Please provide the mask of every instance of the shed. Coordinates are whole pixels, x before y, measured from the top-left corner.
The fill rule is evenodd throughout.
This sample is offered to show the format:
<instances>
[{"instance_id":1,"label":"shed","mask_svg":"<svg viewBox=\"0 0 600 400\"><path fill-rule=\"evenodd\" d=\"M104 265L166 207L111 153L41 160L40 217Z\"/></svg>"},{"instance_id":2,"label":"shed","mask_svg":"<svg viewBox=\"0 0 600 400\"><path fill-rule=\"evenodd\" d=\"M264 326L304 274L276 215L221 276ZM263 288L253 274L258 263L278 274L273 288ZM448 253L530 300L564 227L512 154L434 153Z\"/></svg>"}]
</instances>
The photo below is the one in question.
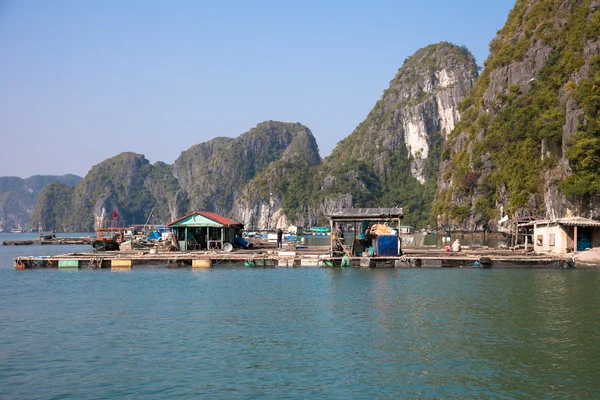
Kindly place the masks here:
<instances>
[{"instance_id":1,"label":"shed","mask_svg":"<svg viewBox=\"0 0 600 400\"><path fill-rule=\"evenodd\" d=\"M177 241L179 249L183 251L190 250L223 249L223 245L228 242L234 244L236 237L241 236L244 225L214 213L205 211L194 211L181 218L170 223L167 226L173 234Z\"/></svg>"},{"instance_id":2,"label":"shed","mask_svg":"<svg viewBox=\"0 0 600 400\"><path fill-rule=\"evenodd\" d=\"M519 225L519 227L529 227L533 226L533 243L535 251L539 252L560 253L570 253L576 251L582 251L594 247L600 247L600 221L590 219L581 217L571 217L547 220L538 220Z\"/></svg>"},{"instance_id":3,"label":"shed","mask_svg":"<svg viewBox=\"0 0 600 400\"><path fill-rule=\"evenodd\" d=\"M291 225L288 227L288 231L290 234L299 236L303 234L303 229L304 228L292 225Z\"/></svg>"},{"instance_id":4,"label":"shed","mask_svg":"<svg viewBox=\"0 0 600 400\"><path fill-rule=\"evenodd\" d=\"M404 225L406 226L400 226L399 228L399 232L402 234L414 234L415 228L412 226L408 226Z\"/></svg>"},{"instance_id":5,"label":"shed","mask_svg":"<svg viewBox=\"0 0 600 400\"><path fill-rule=\"evenodd\" d=\"M389 224L389 228L394 228L395 234L385 236L395 236L396 246L394 251L396 256L402 253L401 248L401 241L398 234L403 216L403 208L397 207L395 208L345 208L335 209L328 215L330 222L330 229L332 233L330 250L332 257L340 246L344 253L352 255L362 255L362 250L372 244L373 248L377 248L378 240L373 240L363 236L365 229L379 223ZM350 250L346 249L343 242L343 232L341 229L341 225L352 226L354 233L353 241ZM388 242L391 238L388 237L384 239ZM382 243L384 238L380 236Z\"/></svg>"}]
</instances>

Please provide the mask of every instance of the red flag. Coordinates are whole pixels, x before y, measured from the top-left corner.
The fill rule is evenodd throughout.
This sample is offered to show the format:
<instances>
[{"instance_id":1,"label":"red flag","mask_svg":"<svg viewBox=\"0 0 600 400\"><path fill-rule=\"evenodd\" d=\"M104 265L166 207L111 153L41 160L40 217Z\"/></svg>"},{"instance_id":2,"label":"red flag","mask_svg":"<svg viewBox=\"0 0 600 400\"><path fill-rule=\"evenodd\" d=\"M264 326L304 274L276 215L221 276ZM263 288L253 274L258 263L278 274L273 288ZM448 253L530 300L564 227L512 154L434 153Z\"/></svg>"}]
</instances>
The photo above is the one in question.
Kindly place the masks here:
<instances>
[{"instance_id":1,"label":"red flag","mask_svg":"<svg viewBox=\"0 0 600 400\"><path fill-rule=\"evenodd\" d=\"M114 210L113 211L113 217L115 220L118 216L117 212Z\"/></svg>"}]
</instances>

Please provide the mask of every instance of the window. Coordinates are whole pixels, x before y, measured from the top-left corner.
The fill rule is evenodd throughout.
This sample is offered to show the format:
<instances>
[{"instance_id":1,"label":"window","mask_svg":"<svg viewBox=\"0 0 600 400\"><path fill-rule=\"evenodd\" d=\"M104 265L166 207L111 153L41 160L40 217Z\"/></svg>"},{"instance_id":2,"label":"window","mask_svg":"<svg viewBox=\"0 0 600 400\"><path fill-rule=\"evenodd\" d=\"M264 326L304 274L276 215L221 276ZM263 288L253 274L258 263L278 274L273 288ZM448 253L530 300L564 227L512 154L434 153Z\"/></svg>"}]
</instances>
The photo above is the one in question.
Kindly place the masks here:
<instances>
[{"instance_id":1,"label":"window","mask_svg":"<svg viewBox=\"0 0 600 400\"><path fill-rule=\"evenodd\" d=\"M537 235L536 244L536 246L543 246L543 235Z\"/></svg>"}]
</instances>

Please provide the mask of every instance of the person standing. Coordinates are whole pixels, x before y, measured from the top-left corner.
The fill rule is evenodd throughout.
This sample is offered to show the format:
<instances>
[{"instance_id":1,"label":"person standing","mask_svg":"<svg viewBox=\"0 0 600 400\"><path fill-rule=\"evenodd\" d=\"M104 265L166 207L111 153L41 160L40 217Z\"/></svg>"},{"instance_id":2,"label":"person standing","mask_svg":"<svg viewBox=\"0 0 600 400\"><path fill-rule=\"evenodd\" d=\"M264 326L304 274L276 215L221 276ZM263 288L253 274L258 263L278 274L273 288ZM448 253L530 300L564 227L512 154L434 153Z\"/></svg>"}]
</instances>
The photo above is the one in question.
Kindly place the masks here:
<instances>
[{"instance_id":1,"label":"person standing","mask_svg":"<svg viewBox=\"0 0 600 400\"><path fill-rule=\"evenodd\" d=\"M282 248L282 239L283 233L281 229L279 227L277 230L277 242L278 248Z\"/></svg>"}]
</instances>

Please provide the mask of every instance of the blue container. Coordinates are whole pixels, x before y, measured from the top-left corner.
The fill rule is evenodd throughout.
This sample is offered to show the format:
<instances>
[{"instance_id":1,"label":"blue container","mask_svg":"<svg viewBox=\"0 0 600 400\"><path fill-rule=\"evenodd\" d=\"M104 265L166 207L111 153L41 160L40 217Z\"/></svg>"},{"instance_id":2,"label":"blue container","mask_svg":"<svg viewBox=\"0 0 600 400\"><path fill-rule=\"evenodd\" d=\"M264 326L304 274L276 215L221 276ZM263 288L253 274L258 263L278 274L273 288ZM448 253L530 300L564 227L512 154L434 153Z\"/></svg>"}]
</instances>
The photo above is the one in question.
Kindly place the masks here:
<instances>
[{"instance_id":1,"label":"blue container","mask_svg":"<svg viewBox=\"0 0 600 400\"><path fill-rule=\"evenodd\" d=\"M377 237L376 242L376 255L380 257L387 256L398 256L398 237L395 235L383 235Z\"/></svg>"}]
</instances>

